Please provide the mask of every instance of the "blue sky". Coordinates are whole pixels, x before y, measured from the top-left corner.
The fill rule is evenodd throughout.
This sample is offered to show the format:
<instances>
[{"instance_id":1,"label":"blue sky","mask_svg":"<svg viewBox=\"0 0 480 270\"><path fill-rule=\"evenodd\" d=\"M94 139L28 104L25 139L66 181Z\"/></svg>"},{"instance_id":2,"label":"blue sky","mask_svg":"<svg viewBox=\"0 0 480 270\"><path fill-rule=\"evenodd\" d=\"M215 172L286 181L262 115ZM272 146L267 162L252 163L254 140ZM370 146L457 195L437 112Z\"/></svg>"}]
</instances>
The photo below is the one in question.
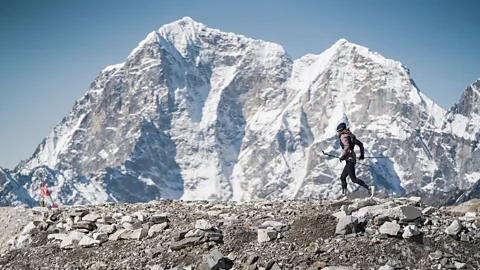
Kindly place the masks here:
<instances>
[{"instance_id":1,"label":"blue sky","mask_svg":"<svg viewBox=\"0 0 480 270\"><path fill-rule=\"evenodd\" d=\"M1 0L0 8L0 166L12 168L22 160L28 158L48 132L67 115L76 100L88 90L90 84L105 66L122 62L146 35L164 24L188 16L211 27L281 44L294 59L308 53L319 54L340 38L368 47L387 57L400 61L409 67L412 75L421 91L442 107L448 108L456 102L465 88L480 76L480 1L475 0L395 1L371 0L359 1L301 1L238 0L234 1L160 1L146 0L130 1L116 0L50 1Z\"/></svg>"}]
</instances>

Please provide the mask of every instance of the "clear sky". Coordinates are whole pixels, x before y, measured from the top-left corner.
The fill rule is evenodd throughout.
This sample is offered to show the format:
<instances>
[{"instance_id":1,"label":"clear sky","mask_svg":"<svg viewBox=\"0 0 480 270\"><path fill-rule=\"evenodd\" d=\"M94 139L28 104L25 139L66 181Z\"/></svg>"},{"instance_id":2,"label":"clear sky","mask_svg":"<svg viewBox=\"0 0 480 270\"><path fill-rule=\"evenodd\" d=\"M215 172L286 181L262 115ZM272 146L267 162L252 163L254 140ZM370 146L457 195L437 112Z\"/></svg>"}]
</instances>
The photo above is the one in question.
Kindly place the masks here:
<instances>
[{"instance_id":1,"label":"clear sky","mask_svg":"<svg viewBox=\"0 0 480 270\"><path fill-rule=\"evenodd\" d=\"M341 38L367 47L385 56L399 61L408 66L420 90L441 106L447 109L456 102L465 88L480 76L480 0L408 0L396 1L374 0L355 1L337 0L326 1L316 0L278 0L194 1L112 0L52 1L0 0L0 166L13 169L21 160L29 157L48 132L67 115L76 100L84 94L101 69L108 65L123 62L128 55L147 34L170 22L188 16L211 27L281 44L294 59L308 53L320 53Z\"/></svg>"}]
</instances>

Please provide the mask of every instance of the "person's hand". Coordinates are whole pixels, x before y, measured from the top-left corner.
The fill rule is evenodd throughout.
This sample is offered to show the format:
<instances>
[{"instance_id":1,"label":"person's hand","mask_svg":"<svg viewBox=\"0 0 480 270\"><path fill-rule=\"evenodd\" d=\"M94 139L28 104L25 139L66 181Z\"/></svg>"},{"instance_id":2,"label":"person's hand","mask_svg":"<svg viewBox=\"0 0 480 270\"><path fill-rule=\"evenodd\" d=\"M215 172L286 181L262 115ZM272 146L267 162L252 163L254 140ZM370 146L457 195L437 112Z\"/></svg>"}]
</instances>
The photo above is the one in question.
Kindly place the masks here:
<instances>
[{"instance_id":1,"label":"person's hand","mask_svg":"<svg viewBox=\"0 0 480 270\"><path fill-rule=\"evenodd\" d=\"M342 156L339 158L340 162L344 161L346 159L345 156Z\"/></svg>"},{"instance_id":2,"label":"person's hand","mask_svg":"<svg viewBox=\"0 0 480 270\"><path fill-rule=\"evenodd\" d=\"M363 154L361 156L360 154L359 160L363 160L365 158Z\"/></svg>"}]
</instances>

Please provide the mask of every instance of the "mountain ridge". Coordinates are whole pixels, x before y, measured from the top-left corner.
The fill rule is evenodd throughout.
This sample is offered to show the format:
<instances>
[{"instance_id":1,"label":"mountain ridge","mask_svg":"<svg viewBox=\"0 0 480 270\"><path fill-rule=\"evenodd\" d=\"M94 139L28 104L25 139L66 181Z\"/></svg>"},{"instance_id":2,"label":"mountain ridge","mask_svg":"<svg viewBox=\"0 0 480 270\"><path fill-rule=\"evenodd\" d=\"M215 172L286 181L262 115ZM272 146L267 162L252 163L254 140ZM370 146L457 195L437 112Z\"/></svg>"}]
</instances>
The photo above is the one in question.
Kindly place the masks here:
<instances>
[{"instance_id":1,"label":"mountain ridge","mask_svg":"<svg viewBox=\"0 0 480 270\"><path fill-rule=\"evenodd\" d=\"M365 47L340 39L320 55L308 54L294 61L280 45L210 28L187 17L152 32L130 53L125 62L105 67L82 98L76 101L72 110L39 145L32 157L20 163L13 172L13 179L19 179L32 198L38 200L39 174L47 175L47 183L52 189L52 196L62 203L130 202L157 199L188 199L250 200L257 198L306 198L333 197L339 194L338 174L342 165L337 161L324 159L320 150L333 151L339 148L333 131L338 121L346 121L364 142L368 153L388 156L392 159L368 160L373 169L358 168L361 177L376 180L372 183L394 194L420 189L425 193L471 187L478 172L466 157L480 155L478 148L466 147L480 133L454 110L444 110L419 91L410 75L410 71L398 61L387 59ZM475 105L476 86L475 82L458 103L472 104L468 119L477 119L478 111ZM458 149L462 152L463 158L457 155Z\"/></svg>"}]
</instances>

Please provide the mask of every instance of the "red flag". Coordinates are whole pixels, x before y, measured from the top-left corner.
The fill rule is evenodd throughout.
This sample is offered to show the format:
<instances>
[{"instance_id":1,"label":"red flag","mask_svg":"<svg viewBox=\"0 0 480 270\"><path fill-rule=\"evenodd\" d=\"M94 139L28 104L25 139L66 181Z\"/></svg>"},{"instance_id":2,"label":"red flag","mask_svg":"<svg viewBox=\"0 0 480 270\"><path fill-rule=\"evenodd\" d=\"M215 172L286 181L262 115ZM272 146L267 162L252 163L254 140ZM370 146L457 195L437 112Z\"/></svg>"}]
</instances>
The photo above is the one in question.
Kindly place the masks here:
<instances>
[{"instance_id":1,"label":"red flag","mask_svg":"<svg viewBox=\"0 0 480 270\"><path fill-rule=\"evenodd\" d=\"M50 194L47 188L46 187L42 187L41 190L42 197L43 196L50 196Z\"/></svg>"}]
</instances>

